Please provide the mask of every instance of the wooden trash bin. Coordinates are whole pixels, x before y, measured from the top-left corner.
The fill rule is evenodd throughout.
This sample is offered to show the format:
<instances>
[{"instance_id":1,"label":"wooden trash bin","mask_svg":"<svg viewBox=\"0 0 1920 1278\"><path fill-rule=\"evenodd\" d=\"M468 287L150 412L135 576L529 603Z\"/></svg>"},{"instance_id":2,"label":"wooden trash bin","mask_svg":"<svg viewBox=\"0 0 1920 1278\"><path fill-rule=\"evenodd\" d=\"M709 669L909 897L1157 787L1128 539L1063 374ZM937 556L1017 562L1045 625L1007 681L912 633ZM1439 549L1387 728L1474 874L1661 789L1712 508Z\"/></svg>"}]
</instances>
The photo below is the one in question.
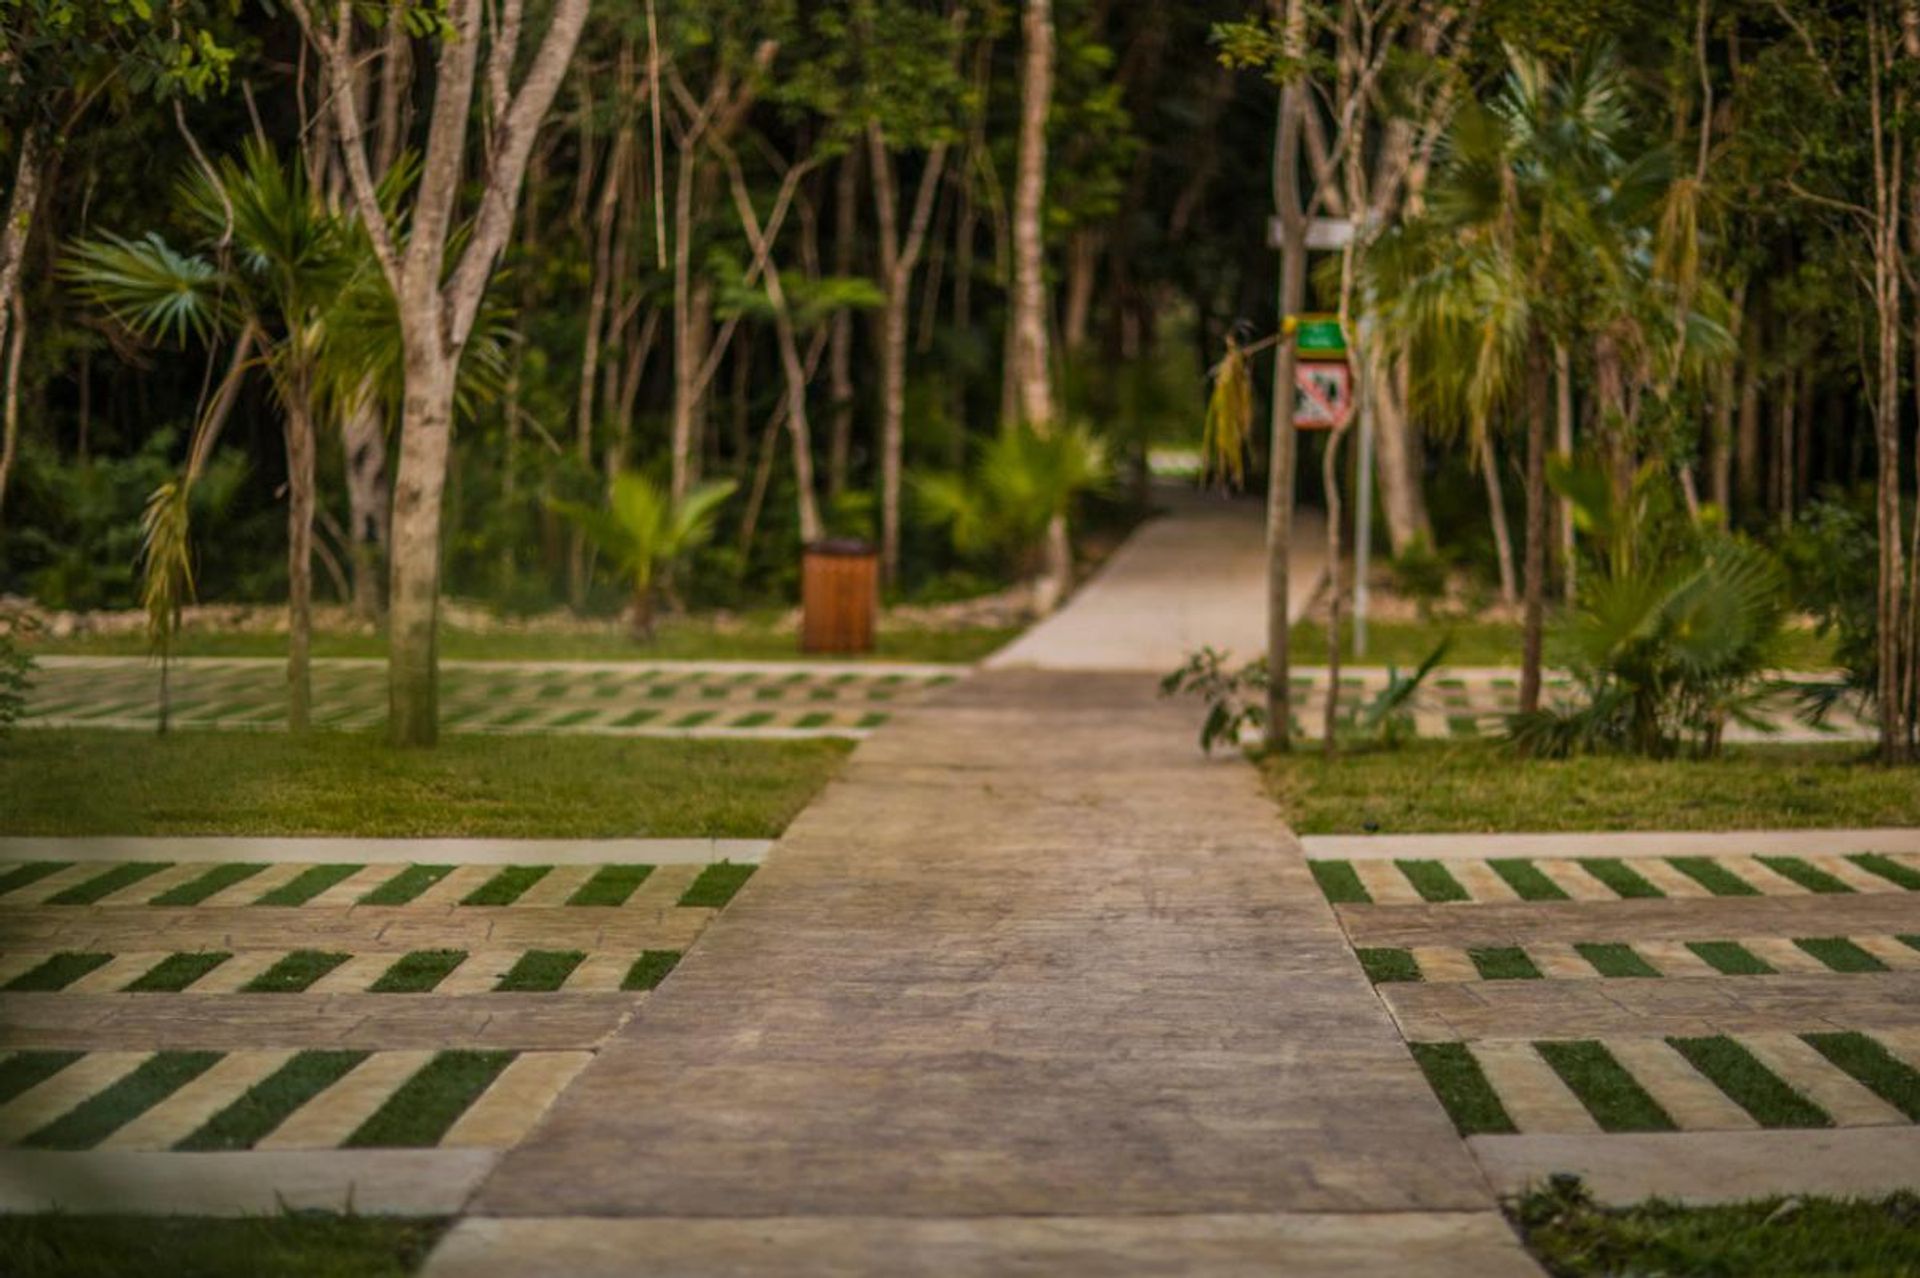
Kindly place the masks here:
<instances>
[{"instance_id":1,"label":"wooden trash bin","mask_svg":"<svg viewBox=\"0 0 1920 1278\"><path fill-rule=\"evenodd\" d=\"M828 539L809 544L803 552L801 650L810 653L865 653L874 650L878 595L878 554L869 543L852 539Z\"/></svg>"}]
</instances>

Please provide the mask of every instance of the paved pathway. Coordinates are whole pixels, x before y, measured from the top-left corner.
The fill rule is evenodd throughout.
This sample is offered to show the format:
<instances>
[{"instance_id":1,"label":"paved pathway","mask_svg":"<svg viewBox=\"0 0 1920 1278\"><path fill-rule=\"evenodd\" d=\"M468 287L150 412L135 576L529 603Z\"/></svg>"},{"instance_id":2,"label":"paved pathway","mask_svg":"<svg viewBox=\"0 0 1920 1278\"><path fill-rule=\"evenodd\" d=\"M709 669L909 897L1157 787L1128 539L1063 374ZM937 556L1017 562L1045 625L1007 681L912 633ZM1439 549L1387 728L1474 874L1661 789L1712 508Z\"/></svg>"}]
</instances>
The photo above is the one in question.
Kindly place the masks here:
<instances>
[{"instance_id":1,"label":"paved pathway","mask_svg":"<svg viewBox=\"0 0 1920 1278\"><path fill-rule=\"evenodd\" d=\"M1162 492L1173 513L1142 526L1067 606L988 659L989 668L1034 667L1063 670L1114 670L1167 672L1204 644L1250 659L1266 651L1266 559L1264 513L1260 502L1186 493ZM1300 511L1296 517L1296 546L1291 575L1290 614L1301 617L1324 578L1324 523L1315 511Z\"/></svg>"},{"instance_id":2,"label":"paved pathway","mask_svg":"<svg viewBox=\"0 0 1920 1278\"><path fill-rule=\"evenodd\" d=\"M527 1141L507 1155L429 1266L429 1275L623 1274L643 1254L649 1274L1453 1274L1491 1277L1537 1273L1495 1210L1491 1192L1368 986L1297 846L1246 763L1203 760L1191 746L1190 709L1159 700L1143 675L1002 669L954 685L865 744L669 980L578 1077ZM1076 617L1142 598L1136 576L1186 572L1171 545L1208 560L1209 542L1179 519L1153 528L1069 609L1055 636L1082 633ZM1092 659L1150 670L1191 633L1175 625ZM1076 640L1028 647L1025 660L1058 665Z\"/></svg>"}]
</instances>

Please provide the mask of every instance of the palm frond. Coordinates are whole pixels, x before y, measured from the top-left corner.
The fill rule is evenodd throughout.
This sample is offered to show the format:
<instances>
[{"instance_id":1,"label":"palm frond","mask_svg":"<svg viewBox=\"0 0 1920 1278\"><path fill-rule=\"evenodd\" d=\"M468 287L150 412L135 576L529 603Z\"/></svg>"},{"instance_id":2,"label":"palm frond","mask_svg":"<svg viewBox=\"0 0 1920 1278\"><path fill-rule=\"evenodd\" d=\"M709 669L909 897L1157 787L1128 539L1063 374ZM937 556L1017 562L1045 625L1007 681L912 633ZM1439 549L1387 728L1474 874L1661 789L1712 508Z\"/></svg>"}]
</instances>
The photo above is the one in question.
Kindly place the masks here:
<instances>
[{"instance_id":1,"label":"palm frond","mask_svg":"<svg viewBox=\"0 0 1920 1278\"><path fill-rule=\"evenodd\" d=\"M233 323L234 317L223 296L231 282L211 260L173 248L157 232L131 240L110 233L70 243L60 266L60 275L73 284L80 296L102 307L143 340L185 341L190 335L204 341Z\"/></svg>"}]
</instances>

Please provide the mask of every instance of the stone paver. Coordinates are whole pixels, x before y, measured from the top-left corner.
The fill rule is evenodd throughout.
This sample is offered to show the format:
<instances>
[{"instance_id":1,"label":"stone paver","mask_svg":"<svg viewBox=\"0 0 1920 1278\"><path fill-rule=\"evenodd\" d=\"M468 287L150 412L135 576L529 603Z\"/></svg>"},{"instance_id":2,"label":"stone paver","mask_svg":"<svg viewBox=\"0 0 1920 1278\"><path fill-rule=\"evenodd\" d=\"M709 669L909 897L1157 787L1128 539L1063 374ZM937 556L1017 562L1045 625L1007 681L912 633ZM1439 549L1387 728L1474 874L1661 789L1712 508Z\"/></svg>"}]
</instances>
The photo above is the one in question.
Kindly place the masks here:
<instances>
[{"instance_id":1,"label":"stone paver","mask_svg":"<svg viewBox=\"0 0 1920 1278\"><path fill-rule=\"evenodd\" d=\"M1184 709L1159 701L1148 679L1006 671L974 678L866 744L629 1026L599 1053L480 1193L480 1216L727 1217L741 1239L829 1215L865 1250L819 1254L870 1258L845 1272L902 1272L878 1241L897 1225L846 1223L890 1217L1095 1217L1123 1222L1089 1237L1070 1273L1154 1272L1126 1250L1136 1221L1177 1239L1195 1218L1281 1213L1434 1211L1497 1223L1469 1160L1341 942L1337 926L1251 769L1192 752ZM558 1273L537 1228L501 1233L494 1263ZM1289 1253L1271 1237L1250 1253L1271 1265ZM434 1273L469 1271L451 1243ZM1002 1258L987 1227L962 1231ZM1515 1249L1501 1263L1530 1272ZM1441 1248L1429 1271L1453 1262Z\"/></svg>"},{"instance_id":2,"label":"stone paver","mask_svg":"<svg viewBox=\"0 0 1920 1278\"><path fill-rule=\"evenodd\" d=\"M1826 1059L1822 1054L1793 1034L1773 1031L1743 1035L1740 1042L1766 1067L1833 1117L1838 1126L1906 1125L1906 1116Z\"/></svg>"},{"instance_id":3,"label":"stone paver","mask_svg":"<svg viewBox=\"0 0 1920 1278\"><path fill-rule=\"evenodd\" d=\"M1273 1215L978 1217L961 1218L787 1217L762 1221L698 1218L580 1219L491 1219L472 1216L460 1222L430 1260L424 1278L628 1278L640 1257L650 1278L838 1278L850 1274L936 1274L948 1278L1124 1278L1134 1275L1205 1275L1209 1278L1379 1278L1519 1278L1540 1272L1518 1249L1504 1221L1490 1212Z\"/></svg>"},{"instance_id":4,"label":"stone paver","mask_svg":"<svg viewBox=\"0 0 1920 1278\"><path fill-rule=\"evenodd\" d=\"M1522 1042L1478 1042L1472 1045L1473 1054L1519 1131L1598 1132L1598 1128L1586 1108L1530 1043Z\"/></svg>"},{"instance_id":5,"label":"stone paver","mask_svg":"<svg viewBox=\"0 0 1920 1278\"><path fill-rule=\"evenodd\" d=\"M1696 1130L1740 1130L1758 1127L1752 1116L1698 1071L1681 1054L1660 1038L1613 1037L1603 1040L1603 1045L1681 1128Z\"/></svg>"},{"instance_id":6,"label":"stone paver","mask_svg":"<svg viewBox=\"0 0 1920 1278\"><path fill-rule=\"evenodd\" d=\"M533 1052L518 1056L445 1134L440 1143L441 1148L466 1147L504 1148L519 1143L558 1095L591 1058L589 1052Z\"/></svg>"},{"instance_id":7,"label":"stone paver","mask_svg":"<svg viewBox=\"0 0 1920 1278\"><path fill-rule=\"evenodd\" d=\"M1760 855L1841 855L1868 852L1895 853L1920 852L1920 828L1903 828L1655 832L1590 832L1373 835L1302 835L1301 842L1310 859L1468 859L1526 857L1609 857L1616 858Z\"/></svg>"},{"instance_id":8,"label":"stone paver","mask_svg":"<svg viewBox=\"0 0 1920 1278\"><path fill-rule=\"evenodd\" d=\"M1722 897L1702 900L1616 899L1590 902L1494 902L1466 907L1458 905L1344 905L1335 907L1355 946L1404 947L1415 945L1530 946L1540 943L1663 940L1685 941L1737 937L1858 936L1915 932L1920 903L1910 894L1849 894L1759 897Z\"/></svg>"},{"instance_id":9,"label":"stone paver","mask_svg":"<svg viewBox=\"0 0 1920 1278\"><path fill-rule=\"evenodd\" d=\"M1804 976L1624 979L1595 982L1512 981L1381 985L1377 991L1409 1039L1537 1039L1632 1035L1683 1035L1744 1034L1786 1029L1802 1032L1920 1026L1920 975L1910 973L1838 974Z\"/></svg>"}]
</instances>

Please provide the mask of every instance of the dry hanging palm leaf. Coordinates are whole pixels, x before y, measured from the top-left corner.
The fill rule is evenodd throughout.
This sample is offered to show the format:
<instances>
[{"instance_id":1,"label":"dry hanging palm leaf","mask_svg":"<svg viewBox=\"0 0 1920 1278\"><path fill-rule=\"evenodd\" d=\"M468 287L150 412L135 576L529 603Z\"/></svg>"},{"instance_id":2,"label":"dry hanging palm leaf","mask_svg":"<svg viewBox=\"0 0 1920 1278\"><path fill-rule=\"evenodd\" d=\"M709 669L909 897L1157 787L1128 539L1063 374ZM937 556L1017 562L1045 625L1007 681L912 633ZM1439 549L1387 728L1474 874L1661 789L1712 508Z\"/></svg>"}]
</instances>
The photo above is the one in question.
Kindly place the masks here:
<instances>
[{"instance_id":1,"label":"dry hanging palm leaf","mask_svg":"<svg viewBox=\"0 0 1920 1278\"><path fill-rule=\"evenodd\" d=\"M1252 385L1246 349L1233 336L1228 335L1226 354L1213 371L1213 386L1205 416L1202 446L1202 482L1215 481L1225 490L1236 490L1244 484L1246 451L1253 424Z\"/></svg>"}]
</instances>

